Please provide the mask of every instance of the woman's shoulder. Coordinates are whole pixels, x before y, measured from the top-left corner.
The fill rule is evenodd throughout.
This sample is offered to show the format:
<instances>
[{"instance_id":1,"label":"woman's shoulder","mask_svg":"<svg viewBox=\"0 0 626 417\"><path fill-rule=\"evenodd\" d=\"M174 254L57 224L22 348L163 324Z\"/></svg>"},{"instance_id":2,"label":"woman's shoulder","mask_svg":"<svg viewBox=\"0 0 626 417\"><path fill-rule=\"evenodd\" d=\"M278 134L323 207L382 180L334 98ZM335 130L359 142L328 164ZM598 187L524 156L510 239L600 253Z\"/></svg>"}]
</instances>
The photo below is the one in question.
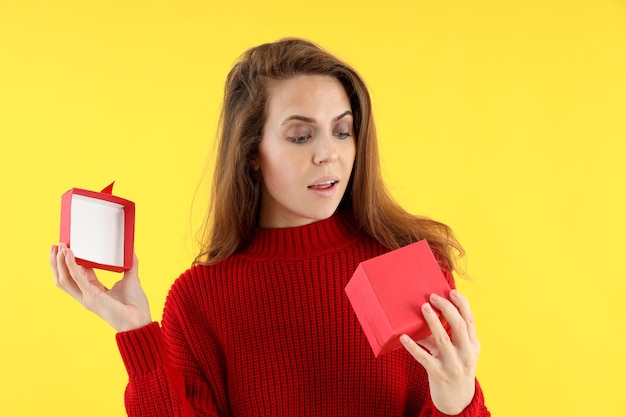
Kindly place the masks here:
<instances>
[{"instance_id":1,"label":"woman's shoulder","mask_svg":"<svg viewBox=\"0 0 626 417\"><path fill-rule=\"evenodd\" d=\"M222 265L229 260L228 259L217 264L208 265L204 264L194 264L182 273L176 279L170 288L166 298L166 309L172 309L178 311L185 311L189 314L197 308L206 309L213 304L215 299L223 296L227 291L228 274Z\"/></svg>"},{"instance_id":2,"label":"woman's shoulder","mask_svg":"<svg viewBox=\"0 0 626 417\"><path fill-rule=\"evenodd\" d=\"M219 279L222 274L220 271L222 264L229 261L229 259L216 264L195 263L182 273L179 276L174 282L172 286L172 290L176 290L193 287L194 288L205 285L207 281Z\"/></svg>"},{"instance_id":3,"label":"woman's shoulder","mask_svg":"<svg viewBox=\"0 0 626 417\"><path fill-rule=\"evenodd\" d=\"M217 291L231 280L235 276L242 271L245 267L246 260L237 254L233 254L227 258L216 263L194 263L175 280L170 291Z\"/></svg>"}]
</instances>

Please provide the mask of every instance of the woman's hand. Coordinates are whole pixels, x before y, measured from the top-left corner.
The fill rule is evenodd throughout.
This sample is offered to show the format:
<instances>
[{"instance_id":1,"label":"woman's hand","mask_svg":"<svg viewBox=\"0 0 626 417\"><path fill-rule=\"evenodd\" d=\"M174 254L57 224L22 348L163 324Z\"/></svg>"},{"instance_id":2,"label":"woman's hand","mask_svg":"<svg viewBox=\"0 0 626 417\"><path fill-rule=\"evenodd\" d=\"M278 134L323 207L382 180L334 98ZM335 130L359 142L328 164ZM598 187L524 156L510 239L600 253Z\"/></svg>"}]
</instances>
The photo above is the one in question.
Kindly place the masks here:
<instances>
[{"instance_id":1,"label":"woman's hand","mask_svg":"<svg viewBox=\"0 0 626 417\"><path fill-rule=\"evenodd\" d=\"M56 285L77 300L87 309L97 314L119 332L133 330L144 326L152 322L147 298L140 284L138 274L138 258L134 256L132 268L124 273L123 278L119 281L109 290L99 281L93 269L82 267L77 264L73 253L65 244L60 244L51 248L50 263Z\"/></svg>"},{"instance_id":2,"label":"woman's hand","mask_svg":"<svg viewBox=\"0 0 626 417\"><path fill-rule=\"evenodd\" d=\"M468 406L474 397L475 387L476 366L480 347L476 334L473 318L468 301L457 290L452 290L450 294L451 302L433 293L430 298L430 303L425 303L422 307L422 311L432 333L430 337L416 343L405 334L400 337L401 342L407 351L426 369L429 380L431 398L436 408L444 414L453 415L458 414ZM451 338L449 335L433 308L439 310L450 326Z\"/></svg>"}]
</instances>

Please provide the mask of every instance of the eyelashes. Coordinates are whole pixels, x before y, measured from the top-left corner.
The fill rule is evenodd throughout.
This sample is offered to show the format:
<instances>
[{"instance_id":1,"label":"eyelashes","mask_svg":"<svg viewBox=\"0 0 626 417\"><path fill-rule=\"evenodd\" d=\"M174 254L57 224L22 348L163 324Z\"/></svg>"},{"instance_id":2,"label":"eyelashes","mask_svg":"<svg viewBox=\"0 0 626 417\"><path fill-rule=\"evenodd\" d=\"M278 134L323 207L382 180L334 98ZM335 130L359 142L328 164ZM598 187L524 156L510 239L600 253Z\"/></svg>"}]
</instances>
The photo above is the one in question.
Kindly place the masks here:
<instances>
[{"instance_id":1,"label":"eyelashes","mask_svg":"<svg viewBox=\"0 0 626 417\"><path fill-rule=\"evenodd\" d=\"M348 131L346 132L338 132L333 135L339 139L344 139L352 136L350 132Z\"/></svg>"},{"instance_id":2,"label":"eyelashes","mask_svg":"<svg viewBox=\"0 0 626 417\"><path fill-rule=\"evenodd\" d=\"M295 143L304 143L310 140L313 136L309 134L304 134L306 135L300 135L288 136L287 139L292 142ZM333 136L338 139L344 139L352 136L351 132L347 131L343 132L337 132L333 133Z\"/></svg>"},{"instance_id":3,"label":"eyelashes","mask_svg":"<svg viewBox=\"0 0 626 417\"><path fill-rule=\"evenodd\" d=\"M303 136L288 137L289 140L294 143L304 143L308 141L312 136L310 135L301 135Z\"/></svg>"}]
</instances>

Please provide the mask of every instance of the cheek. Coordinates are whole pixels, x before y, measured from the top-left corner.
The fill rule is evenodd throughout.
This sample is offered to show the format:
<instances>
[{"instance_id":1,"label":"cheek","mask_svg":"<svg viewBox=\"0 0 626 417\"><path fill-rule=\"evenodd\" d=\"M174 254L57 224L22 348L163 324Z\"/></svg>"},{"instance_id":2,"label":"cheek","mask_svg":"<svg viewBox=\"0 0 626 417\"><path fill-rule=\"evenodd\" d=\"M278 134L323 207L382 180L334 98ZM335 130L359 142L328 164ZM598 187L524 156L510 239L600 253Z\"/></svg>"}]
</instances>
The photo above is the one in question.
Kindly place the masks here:
<instances>
[{"instance_id":1,"label":"cheek","mask_svg":"<svg viewBox=\"0 0 626 417\"><path fill-rule=\"evenodd\" d=\"M346 143L346 149L344 154L346 159L346 164L350 166L351 170L354 164L354 163L356 156L356 144L353 138L350 142Z\"/></svg>"},{"instance_id":2,"label":"cheek","mask_svg":"<svg viewBox=\"0 0 626 417\"><path fill-rule=\"evenodd\" d=\"M298 164L293 163L293 156L283 152L275 152L262 154L260 157L259 162L260 171L266 186L270 189L275 189L279 187L283 187L291 182L297 175L297 166L302 166Z\"/></svg>"}]
</instances>

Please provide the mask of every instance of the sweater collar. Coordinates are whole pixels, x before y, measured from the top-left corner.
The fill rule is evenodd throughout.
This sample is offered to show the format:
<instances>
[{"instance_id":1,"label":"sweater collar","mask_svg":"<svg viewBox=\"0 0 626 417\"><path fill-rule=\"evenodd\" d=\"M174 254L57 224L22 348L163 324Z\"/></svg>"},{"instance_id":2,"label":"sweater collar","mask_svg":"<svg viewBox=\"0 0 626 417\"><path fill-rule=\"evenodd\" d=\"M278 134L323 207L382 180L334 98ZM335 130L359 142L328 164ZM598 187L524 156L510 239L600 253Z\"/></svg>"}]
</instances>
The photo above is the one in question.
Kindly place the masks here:
<instances>
[{"instance_id":1,"label":"sweater collar","mask_svg":"<svg viewBox=\"0 0 626 417\"><path fill-rule=\"evenodd\" d=\"M248 247L242 251L240 255L249 258L268 260L293 260L313 257L336 250L352 243L361 237L357 222L351 211L342 211L326 219L298 227L284 228L258 228Z\"/></svg>"}]
</instances>

